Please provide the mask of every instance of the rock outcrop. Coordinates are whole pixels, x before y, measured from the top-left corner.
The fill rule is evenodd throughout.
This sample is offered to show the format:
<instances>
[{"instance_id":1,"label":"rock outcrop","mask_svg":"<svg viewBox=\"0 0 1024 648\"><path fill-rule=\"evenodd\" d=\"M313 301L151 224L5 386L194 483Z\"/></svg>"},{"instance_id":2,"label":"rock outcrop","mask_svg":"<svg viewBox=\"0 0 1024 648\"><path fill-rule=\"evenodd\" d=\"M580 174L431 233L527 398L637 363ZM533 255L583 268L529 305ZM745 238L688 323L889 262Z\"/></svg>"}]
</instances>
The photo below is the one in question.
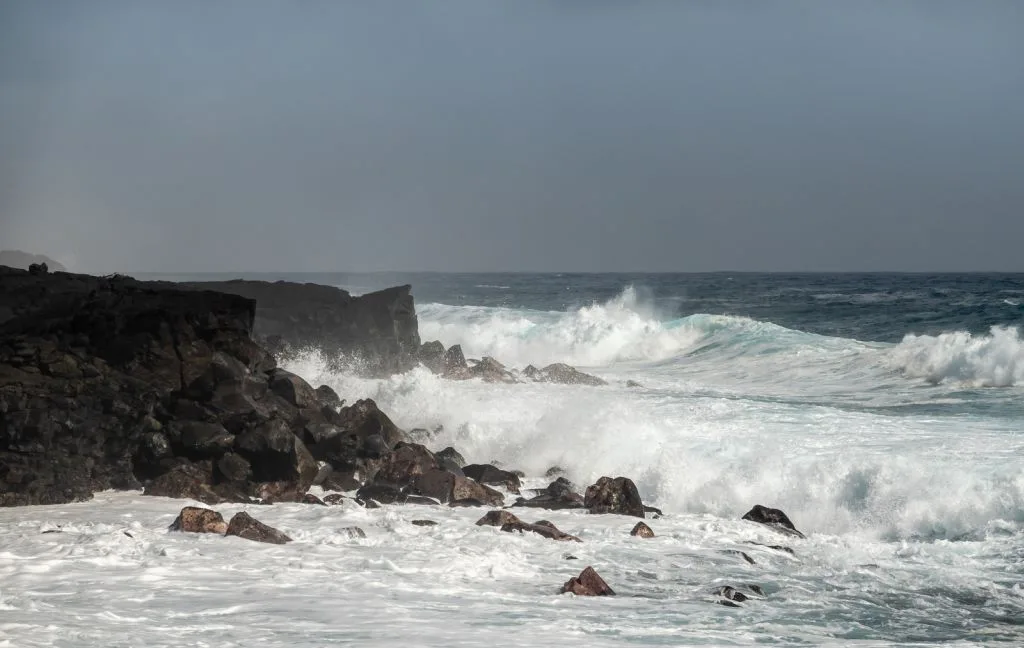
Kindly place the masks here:
<instances>
[{"instance_id":1,"label":"rock outcrop","mask_svg":"<svg viewBox=\"0 0 1024 648\"><path fill-rule=\"evenodd\" d=\"M284 533L257 520L245 512L239 512L231 518L226 531L226 535L235 536L253 541L274 544L285 544L293 540Z\"/></svg>"},{"instance_id":2,"label":"rock outcrop","mask_svg":"<svg viewBox=\"0 0 1024 648\"><path fill-rule=\"evenodd\" d=\"M310 283L234 280L225 282L195 282L181 285L188 288L239 295L256 301L254 336L276 354L285 354L309 348L320 349L327 360L374 377L403 372L415 367L419 360L420 343L416 313L410 285L400 286L360 296L353 296L340 288Z\"/></svg>"},{"instance_id":3,"label":"rock outcrop","mask_svg":"<svg viewBox=\"0 0 1024 648\"><path fill-rule=\"evenodd\" d=\"M184 507L175 520L170 526L168 530L175 531L201 533L213 533L222 535L226 534L228 527L221 514L211 509L195 507Z\"/></svg>"},{"instance_id":4,"label":"rock outcrop","mask_svg":"<svg viewBox=\"0 0 1024 648\"><path fill-rule=\"evenodd\" d=\"M563 585L560 591L562 593L572 593L579 596L602 596L615 595L615 593L590 565L582 571L578 577L572 578Z\"/></svg>"},{"instance_id":5,"label":"rock outcrop","mask_svg":"<svg viewBox=\"0 0 1024 648\"><path fill-rule=\"evenodd\" d=\"M645 518L645 512L644 507L635 484L630 479L623 477L601 477L597 482L586 489L584 505L590 512L595 514L612 513Z\"/></svg>"},{"instance_id":6,"label":"rock outcrop","mask_svg":"<svg viewBox=\"0 0 1024 648\"><path fill-rule=\"evenodd\" d=\"M569 365L562 363L555 363L539 369L531 365L523 369L523 375L527 378L536 382L544 382L577 385L602 386L608 384L603 379L584 373Z\"/></svg>"},{"instance_id":7,"label":"rock outcrop","mask_svg":"<svg viewBox=\"0 0 1024 648\"><path fill-rule=\"evenodd\" d=\"M634 526L630 532L631 536L646 538L651 538L655 537L655 533L646 523L641 521Z\"/></svg>"},{"instance_id":8,"label":"rock outcrop","mask_svg":"<svg viewBox=\"0 0 1024 648\"><path fill-rule=\"evenodd\" d=\"M99 490L145 488L145 494L194 499L210 504L225 501L299 501L319 473L317 459L343 475L369 475L405 436L369 399L338 410L339 399L329 390L315 390L299 377L276 368L275 359L251 338L257 305L245 297L117 277L102 278L64 273L35 273L0 267L0 505L49 504L86 500Z\"/></svg>"}]
</instances>

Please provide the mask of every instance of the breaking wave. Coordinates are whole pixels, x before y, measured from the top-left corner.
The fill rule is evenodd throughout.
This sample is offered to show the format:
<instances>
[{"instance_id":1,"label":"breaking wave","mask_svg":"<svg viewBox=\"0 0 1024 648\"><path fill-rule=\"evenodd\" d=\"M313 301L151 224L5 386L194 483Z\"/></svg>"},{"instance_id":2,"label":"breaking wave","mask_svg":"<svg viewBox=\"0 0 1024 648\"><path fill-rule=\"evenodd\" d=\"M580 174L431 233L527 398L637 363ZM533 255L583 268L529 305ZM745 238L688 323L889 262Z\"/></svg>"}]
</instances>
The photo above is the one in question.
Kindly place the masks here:
<instances>
[{"instance_id":1,"label":"breaking wave","mask_svg":"<svg viewBox=\"0 0 1024 648\"><path fill-rule=\"evenodd\" d=\"M925 335L908 335L892 350L892 360L895 366L909 377L922 378L932 383L957 382L979 387L1005 387L1020 384L1024 381L1024 342L1017 327L996 326L987 335L973 335L967 332L949 332L935 336Z\"/></svg>"}]
</instances>

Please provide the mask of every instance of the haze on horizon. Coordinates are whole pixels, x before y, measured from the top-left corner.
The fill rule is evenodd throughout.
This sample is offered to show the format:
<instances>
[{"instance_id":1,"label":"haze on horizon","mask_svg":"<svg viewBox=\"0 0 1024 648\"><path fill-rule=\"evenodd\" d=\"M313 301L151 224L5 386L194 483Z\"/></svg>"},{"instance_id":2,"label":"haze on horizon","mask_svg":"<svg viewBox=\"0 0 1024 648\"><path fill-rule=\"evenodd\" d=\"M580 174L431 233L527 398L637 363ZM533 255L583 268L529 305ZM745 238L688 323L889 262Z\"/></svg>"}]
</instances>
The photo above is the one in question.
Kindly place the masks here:
<instances>
[{"instance_id":1,"label":"haze on horizon","mask_svg":"<svg viewBox=\"0 0 1024 648\"><path fill-rule=\"evenodd\" d=\"M1024 271L1024 2L1011 0L881 2L508 2L465 0L438 2L196 2L7 0L0 13L0 246L47 254L80 271L842 271Z\"/></svg>"}]
</instances>

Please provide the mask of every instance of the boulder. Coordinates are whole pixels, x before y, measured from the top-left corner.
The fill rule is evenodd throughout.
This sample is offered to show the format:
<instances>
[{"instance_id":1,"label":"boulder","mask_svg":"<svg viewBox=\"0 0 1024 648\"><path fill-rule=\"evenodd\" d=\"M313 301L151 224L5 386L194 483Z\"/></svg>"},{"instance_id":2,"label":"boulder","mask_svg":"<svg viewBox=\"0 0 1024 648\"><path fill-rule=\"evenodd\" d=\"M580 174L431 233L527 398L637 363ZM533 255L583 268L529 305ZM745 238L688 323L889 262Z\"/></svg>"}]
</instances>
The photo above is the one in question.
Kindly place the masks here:
<instances>
[{"instance_id":1,"label":"boulder","mask_svg":"<svg viewBox=\"0 0 1024 648\"><path fill-rule=\"evenodd\" d=\"M298 408L307 408L316 405L318 401L316 392L304 379L290 372L280 369L275 369L269 373L269 389L290 404Z\"/></svg>"},{"instance_id":2,"label":"boulder","mask_svg":"<svg viewBox=\"0 0 1024 648\"><path fill-rule=\"evenodd\" d=\"M492 357L486 356L470 367L465 376L469 378L478 378L489 383L516 383L520 381L503 365Z\"/></svg>"},{"instance_id":3,"label":"boulder","mask_svg":"<svg viewBox=\"0 0 1024 648\"><path fill-rule=\"evenodd\" d=\"M388 484L401 488L409 486L421 475L440 469L436 458L424 445L409 443L401 443L383 462L373 478L373 484Z\"/></svg>"},{"instance_id":4,"label":"boulder","mask_svg":"<svg viewBox=\"0 0 1024 648\"><path fill-rule=\"evenodd\" d=\"M304 493L312 483L318 471L317 463L300 439L293 434L287 423L280 420L272 420L235 438L234 451L250 462L254 481L261 482L287 481L295 483L295 490Z\"/></svg>"},{"instance_id":5,"label":"boulder","mask_svg":"<svg viewBox=\"0 0 1024 648\"><path fill-rule=\"evenodd\" d=\"M439 461L444 460L450 461L457 466L461 468L466 465L466 461L460 453L452 447L449 446L434 454Z\"/></svg>"},{"instance_id":6,"label":"boulder","mask_svg":"<svg viewBox=\"0 0 1024 648\"><path fill-rule=\"evenodd\" d=\"M786 514L782 510L770 508L760 505L755 505L752 509L745 514L741 519L759 523L786 535L801 538L805 538L804 534L797 530Z\"/></svg>"},{"instance_id":7,"label":"boulder","mask_svg":"<svg viewBox=\"0 0 1024 648\"><path fill-rule=\"evenodd\" d=\"M239 512L231 518L226 531L226 535L238 537L253 541L275 544L285 544L292 539L282 532L255 519L245 512Z\"/></svg>"},{"instance_id":8,"label":"boulder","mask_svg":"<svg viewBox=\"0 0 1024 648\"><path fill-rule=\"evenodd\" d=\"M226 533L228 526L221 514L211 509L195 507L184 507L169 528L170 531L177 531L199 533L214 533L222 535Z\"/></svg>"},{"instance_id":9,"label":"boulder","mask_svg":"<svg viewBox=\"0 0 1024 648\"><path fill-rule=\"evenodd\" d=\"M641 521L634 526L630 532L631 536L646 538L651 538L655 537L653 530L645 523Z\"/></svg>"},{"instance_id":10,"label":"boulder","mask_svg":"<svg viewBox=\"0 0 1024 648\"><path fill-rule=\"evenodd\" d=\"M521 483L519 477L514 473L501 469L489 464L471 464L461 467L464 475L480 483L495 486L501 486L510 492L518 494L520 491Z\"/></svg>"},{"instance_id":11,"label":"boulder","mask_svg":"<svg viewBox=\"0 0 1024 648\"><path fill-rule=\"evenodd\" d=\"M417 476L413 483L411 493L435 499L442 503L453 501L473 499L488 505L499 506L504 503L504 498L499 492L484 485L464 477L460 477L447 471L434 469Z\"/></svg>"},{"instance_id":12,"label":"boulder","mask_svg":"<svg viewBox=\"0 0 1024 648\"><path fill-rule=\"evenodd\" d=\"M633 516L641 518L645 517L644 507L635 484L630 479L623 477L601 477L598 482L587 488L584 499L584 506L592 513L599 514L610 513Z\"/></svg>"},{"instance_id":13,"label":"boulder","mask_svg":"<svg viewBox=\"0 0 1024 648\"><path fill-rule=\"evenodd\" d=\"M615 595L615 593L590 565L582 571L578 577L572 578L562 586L560 593L572 593L579 596L602 596Z\"/></svg>"},{"instance_id":14,"label":"boulder","mask_svg":"<svg viewBox=\"0 0 1024 648\"><path fill-rule=\"evenodd\" d=\"M445 347L440 341L430 341L422 344L419 350L418 357L419 362L433 373L440 374L444 372L445 368Z\"/></svg>"},{"instance_id":15,"label":"boulder","mask_svg":"<svg viewBox=\"0 0 1024 648\"><path fill-rule=\"evenodd\" d=\"M443 358L443 374L445 377L454 378L464 377L468 372L468 365L460 345L454 345L447 349Z\"/></svg>"},{"instance_id":16,"label":"boulder","mask_svg":"<svg viewBox=\"0 0 1024 648\"><path fill-rule=\"evenodd\" d=\"M480 526L487 525L491 526L502 527L508 524L521 524L521 521L515 515L508 511L504 510L492 510L487 513L474 524Z\"/></svg>"}]
</instances>

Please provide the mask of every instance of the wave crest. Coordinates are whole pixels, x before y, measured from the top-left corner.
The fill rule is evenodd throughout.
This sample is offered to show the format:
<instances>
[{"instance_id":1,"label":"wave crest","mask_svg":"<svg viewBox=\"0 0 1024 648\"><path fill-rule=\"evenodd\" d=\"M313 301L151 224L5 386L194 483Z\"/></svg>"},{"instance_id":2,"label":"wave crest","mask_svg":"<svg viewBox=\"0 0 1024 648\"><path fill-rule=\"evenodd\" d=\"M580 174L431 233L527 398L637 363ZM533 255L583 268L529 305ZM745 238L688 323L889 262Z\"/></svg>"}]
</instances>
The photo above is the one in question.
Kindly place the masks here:
<instances>
[{"instance_id":1,"label":"wave crest","mask_svg":"<svg viewBox=\"0 0 1024 648\"><path fill-rule=\"evenodd\" d=\"M986 335L973 335L964 331L943 333L936 336L908 334L893 350L891 357L893 365L908 377L921 378L935 384L949 381L962 383L978 387L1006 387L1024 383L1024 342L1017 327L996 326Z\"/></svg>"},{"instance_id":2,"label":"wave crest","mask_svg":"<svg viewBox=\"0 0 1024 648\"><path fill-rule=\"evenodd\" d=\"M421 338L425 340L439 339L447 345L460 343L468 356L492 356L515 366L561 362L584 366L602 366L622 361L656 361L674 356L688 349L704 335L704 331L664 323L659 319L652 302L643 298L634 287L627 287L620 295L604 303L597 303L566 312L549 312L490 307L426 304L418 309Z\"/></svg>"}]
</instances>

